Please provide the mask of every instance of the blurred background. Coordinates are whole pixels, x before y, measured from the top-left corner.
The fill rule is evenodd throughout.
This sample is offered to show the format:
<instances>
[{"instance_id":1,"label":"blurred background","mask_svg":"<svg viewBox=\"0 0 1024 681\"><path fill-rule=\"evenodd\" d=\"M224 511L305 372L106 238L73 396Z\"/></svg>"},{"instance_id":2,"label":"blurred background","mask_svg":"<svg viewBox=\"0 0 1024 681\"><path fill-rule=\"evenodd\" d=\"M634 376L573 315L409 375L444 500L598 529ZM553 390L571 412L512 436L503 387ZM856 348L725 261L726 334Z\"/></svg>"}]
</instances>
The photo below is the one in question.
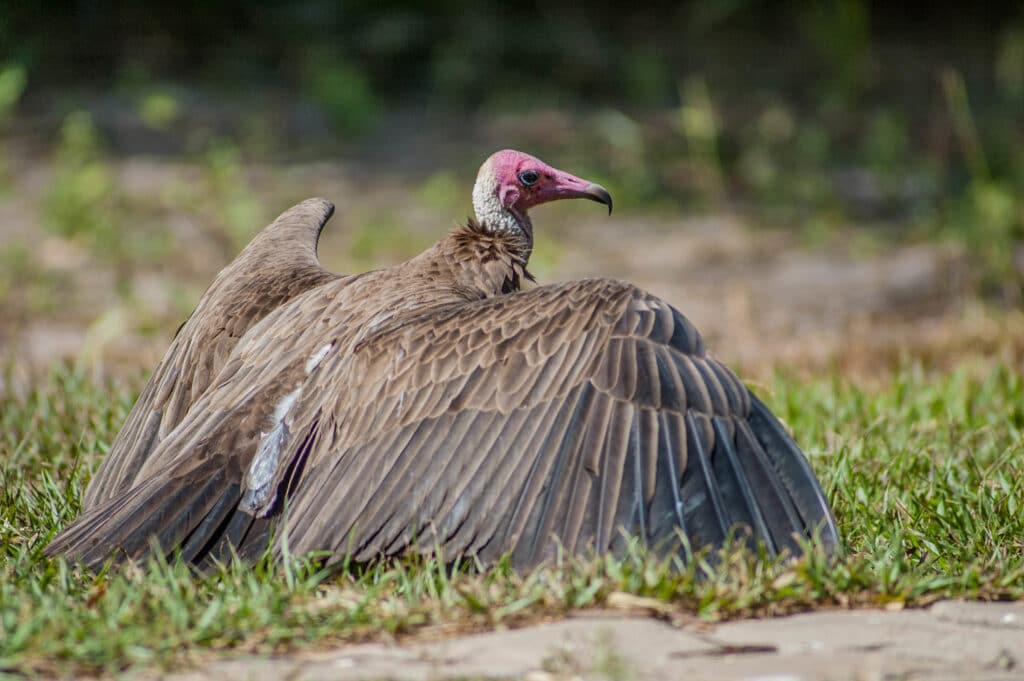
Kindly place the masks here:
<instances>
[{"instance_id":1,"label":"blurred background","mask_svg":"<svg viewBox=\"0 0 1024 681\"><path fill-rule=\"evenodd\" d=\"M431 243L470 212L470 188L480 161L499 147L517 147L610 188L617 210L610 219L588 203L539 208L533 270L542 282L582 276L624 277L666 297L697 323L719 355L755 376L771 369L880 371L908 355L941 364L969 353L1024 355L1024 7L1020 2L903 4L856 0L761 2L752 0L622 3L552 0L514 3L297 0L187 1L163 5L112 0L0 2L0 356L10 376L27 378L66 357L101 374L136 374L156 361L213 276L258 230L295 201L320 194L339 207L321 242L321 259L335 271L356 271L398 262Z\"/></svg>"}]
</instances>

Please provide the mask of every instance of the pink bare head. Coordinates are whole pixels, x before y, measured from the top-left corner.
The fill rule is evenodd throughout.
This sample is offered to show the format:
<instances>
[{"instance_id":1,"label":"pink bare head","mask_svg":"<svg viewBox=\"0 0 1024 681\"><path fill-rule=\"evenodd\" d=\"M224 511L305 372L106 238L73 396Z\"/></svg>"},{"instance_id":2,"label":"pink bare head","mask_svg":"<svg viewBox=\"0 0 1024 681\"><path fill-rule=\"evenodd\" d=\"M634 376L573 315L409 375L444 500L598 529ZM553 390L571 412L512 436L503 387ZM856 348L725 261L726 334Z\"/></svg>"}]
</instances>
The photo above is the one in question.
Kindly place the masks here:
<instances>
[{"instance_id":1,"label":"pink bare head","mask_svg":"<svg viewBox=\"0 0 1024 681\"><path fill-rule=\"evenodd\" d=\"M584 198L602 203L612 210L612 200L608 192L601 186L552 167L531 155L515 150L502 150L491 155L481 167L473 193L474 206L479 221L495 230L507 229L511 217L524 231L530 231L527 211L534 206L561 199Z\"/></svg>"},{"instance_id":2,"label":"pink bare head","mask_svg":"<svg viewBox=\"0 0 1024 681\"><path fill-rule=\"evenodd\" d=\"M498 183L500 198L504 207L525 210L540 204L560 199L573 198L585 198L605 204L611 213L612 203L610 195L603 187L552 167L532 156L516 150L502 150L490 156L491 170Z\"/></svg>"}]
</instances>

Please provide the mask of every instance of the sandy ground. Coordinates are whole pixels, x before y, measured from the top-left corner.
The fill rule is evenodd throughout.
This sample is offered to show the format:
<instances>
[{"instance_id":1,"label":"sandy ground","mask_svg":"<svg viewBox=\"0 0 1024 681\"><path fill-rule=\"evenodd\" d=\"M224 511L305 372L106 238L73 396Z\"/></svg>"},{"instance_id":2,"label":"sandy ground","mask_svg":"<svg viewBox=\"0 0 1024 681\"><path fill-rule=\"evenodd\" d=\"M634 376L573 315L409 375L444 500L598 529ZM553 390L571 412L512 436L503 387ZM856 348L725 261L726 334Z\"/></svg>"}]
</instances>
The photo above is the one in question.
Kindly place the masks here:
<instances>
[{"instance_id":1,"label":"sandy ground","mask_svg":"<svg viewBox=\"0 0 1024 681\"><path fill-rule=\"evenodd\" d=\"M1024 603L971 603L944 600L925 610L891 612L873 611L826 611L773 619L736 621L714 626L693 622L672 624L651 618L626 616L613 612L584 612L568 619L510 631L498 631L410 645L361 644L330 651L275 658L243 658L219 661L200 669L167 677L176 681L303 679L307 681L385 679L408 681L455 679L521 679L525 681L559 681L568 679L727 681L757 681L1010 680L1024 677Z\"/></svg>"}]
</instances>

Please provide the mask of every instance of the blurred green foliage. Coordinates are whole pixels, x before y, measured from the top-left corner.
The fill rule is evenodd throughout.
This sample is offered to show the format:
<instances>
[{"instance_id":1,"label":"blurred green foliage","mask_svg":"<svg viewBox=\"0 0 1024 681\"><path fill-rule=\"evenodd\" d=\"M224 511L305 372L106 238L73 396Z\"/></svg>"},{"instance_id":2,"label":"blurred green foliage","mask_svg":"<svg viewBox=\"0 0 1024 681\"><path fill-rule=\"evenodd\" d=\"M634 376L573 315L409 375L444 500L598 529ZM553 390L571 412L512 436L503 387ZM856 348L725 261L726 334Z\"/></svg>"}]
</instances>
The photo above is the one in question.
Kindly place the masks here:
<instances>
[{"instance_id":1,"label":"blurred green foliage","mask_svg":"<svg viewBox=\"0 0 1024 681\"><path fill-rule=\"evenodd\" d=\"M0 64L0 123L6 122L23 93L27 84L27 78L26 69L21 65L16 63Z\"/></svg>"},{"instance_id":2,"label":"blurred green foliage","mask_svg":"<svg viewBox=\"0 0 1024 681\"><path fill-rule=\"evenodd\" d=\"M349 246L349 257L356 267L365 269L379 266L383 262L397 262L413 256L431 244L436 236L412 229L395 215L386 212L361 218L356 216Z\"/></svg>"},{"instance_id":3,"label":"blurred green foliage","mask_svg":"<svg viewBox=\"0 0 1024 681\"><path fill-rule=\"evenodd\" d=\"M54 235L80 243L97 259L113 269L119 291L126 296L131 293L131 279L138 261L153 262L166 255L170 246L167 232L147 218L152 206L140 206L125 195L113 164L89 113L76 110L64 119L54 154L54 170L43 200L45 228Z\"/></svg>"},{"instance_id":4,"label":"blurred green foliage","mask_svg":"<svg viewBox=\"0 0 1024 681\"><path fill-rule=\"evenodd\" d=\"M16 63L0 64L0 132L4 128L22 95L27 84L27 76L25 68L21 65ZM0 194L9 183L9 175L11 171L7 157L4 140L0 137Z\"/></svg>"},{"instance_id":5,"label":"blurred green foliage","mask_svg":"<svg viewBox=\"0 0 1024 681\"><path fill-rule=\"evenodd\" d=\"M261 203L249 184L242 163L241 154L237 146L229 142L221 141L213 144L203 156L204 181L203 185L206 213L204 217L209 224L217 225L221 234L227 237L225 255L230 258L248 242L264 222Z\"/></svg>"},{"instance_id":6,"label":"blurred green foliage","mask_svg":"<svg viewBox=\"0 0 1024 681\"><path fill-rule=\"evenodd\" d=\"M432 174L422 182L415 192L416 200L438 211L459 215L470 210L469 197L462 182L455 174L449 171L439 171Z\"/></svg>"},{"instance_id":7,"label":"blurred green foliage","mask_svg":"<svg viewBox=\"0 0 1024 681\"><path fill-rule=\"evenodd\" d=\"M313 61L306 70L304 85L307 92L312 101L320 105L336 129L346 135L357 135L368 130L376 117L380 112L380 105L364 73L350 64L336 58L328 58L323 60Z\"/></svg>"},{"instance_id":8,"label":"blurred green foliage","mask_svg":"<svg viewBox=\"0 0 1024 681\"><path fill-rule=\"evenodd\" d=\"M68 116L62 125L60 141L56 151L56 171L47 196L46 205L47 226L60 237L82 239L94 252L116 258L122 250L116 203L117 186L113 172L105 158L91 117L87 112L77 111Z\"/></svg>"},{"instance_id":9,"label":"blurred green foliage","mask_svg":"<svg viewBox=\"0 0 1024 681\"><path fill-rule=\"evenodd\" d=\"M60 274L41 267L35 255L27 244L17 241L12 241L7 243L0 243L0 302L4 310L6 324L16 327L34 315L52 313L59 309L63 282Z\"/></svg>"},{"instance_id":10,"label":"blurred green foliage","mask_svg":"<svg viewBox=\"0 0 1024 681\"><path fill-rule=\"evenodd\" d=\"M751 0L660 0L631 7L553 0L500 4L459 2L227 0L216 4L187 0L170 7L46 0L0 5L0 43L8 47L7 66L0 69L0 120L28 83L25 100L58 92L68 102L83 92L129 92L140 126L164 135L154 147L202 154L221 209L238 214L225 218L229 243L245 240L255 211L234 168L251 156L282 158L306 148L323 157L350 150L361 139L400 145L413 113L426 133L464 141L468 151L480 141L461 122L549 110L565 113L572 123L538 127L501 144L525 146L610 183L622 206L743 211L762 223L797 227L814 243L849 225L870 228L887 240L950 238L967 245L982 267L986 290L1004 300L1020 302L1024 273L1024 7L1019 3L932 3L924 14L888 3L853 0L758 2ZM100 164L69 161L63 151L62 165L77 164L77 171L59 177L61 201L86 210L79 232L102 232L104 192L109 189ZM242 114L239 124L226 125L210 113L210 102L231 101ZM461 206L451 186L430 186L422 194L438 204ZM180 147L169 140L176 134L187 139Z\"/></svg>"},{"instance_id":11,"label":"blurred green foliage","mask_svg":"<svg viewBox=\"0 0 1024 681\"><path fill-rule=\"evenodd\" d=\"M139 114L141 119L150 127L157 130L165 130L171 126L180 114L180 103L172 94L161 91L153 91L144 96L139 103Z\"/></svg>"}]
</instances>

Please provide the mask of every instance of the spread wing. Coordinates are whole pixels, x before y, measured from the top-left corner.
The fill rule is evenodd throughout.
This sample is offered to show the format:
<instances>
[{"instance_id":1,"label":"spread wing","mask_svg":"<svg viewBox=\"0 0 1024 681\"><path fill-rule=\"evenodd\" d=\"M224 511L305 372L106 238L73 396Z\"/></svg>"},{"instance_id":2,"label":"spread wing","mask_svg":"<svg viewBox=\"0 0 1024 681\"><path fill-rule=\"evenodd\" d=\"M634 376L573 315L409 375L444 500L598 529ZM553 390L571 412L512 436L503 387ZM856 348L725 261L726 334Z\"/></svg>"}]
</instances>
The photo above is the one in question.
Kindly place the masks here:
<instances>
[{"instance_id":1,"label":"spread wing","mask_svg":"<svg viewBox=\"0 0 1024 681\"><path fill-rule=\"evenodd\" d=\"M326 372L304 389L314 396L295 405L306 423L292 438L304 458L302 478L288 502L286 527L290 550L351 552L357 560L400 553L415 545L427 551L440 547L448 558L471 553L488 562L509 551L516 566L531 566L551 556L559 545L569 552L619 552L627 534L642 537L649 545L671 549L680 528L693 546L721 545L732 530L744 526L772 552L800 552L796 539L818 535L830 547L837 543L836 529L821 488L802 453L776 419L723 364L708 356L694 327L667 303L626 284L598 280L537 289L461 307L368 340L346 368L353 380L337 386Z\"/></svg>"},{"instance_id":2,"label":"spread wing","mask_svg":"<svg viewBox=\"0 0 1024 681\"><path fill-rule=\"evenodd\" d=\"M226 556L229 544L245 556L262 551L273 523L282 522L290 551L327 550L361 559L440 547L448 558L473 553L486 562L510 551L517 566L531 566L549 557L559 544L569 551L619 552L628 533L671 551L681 531L693 546L720 545L734 529L745 528L771 551L800 551L795 539L815 535L829 550L839 543L829 507L807 461L780 424L729 370L708 355L694 327L668 304L627 284L598 279L546 287L471 303L449 304L417 317L398 319L362 339L352 350L315 358L324 339L310 337L291 359L306 357L307 377L274 390L271 416L258 388L250 389L251 404L262 404L261 428L241 428L216 412L217 391L175 433L185 454L110 504L78 520L49 548L95 566L111 555L142 557L156 536L164 550L180 549L188 561Z\"/></svg>"},{"instance_id":3,"label":"spread wing","mask_svg":"<svg viewBox=\"0 0 1024 681\"><path fill-rule=\"evenodd\" d=\"M176 335L148 382L101 465L91 480L83 499L82 508L88 510L128 489L159 444L181 421L190 408L208 388L242 336L271 311L302 293L337 277L321 267L316 255L316 247L320 232L333 213L334 206L324 199L310 199L291 208L265 229L220 273Z\"/></svg>"}]
</instances>

